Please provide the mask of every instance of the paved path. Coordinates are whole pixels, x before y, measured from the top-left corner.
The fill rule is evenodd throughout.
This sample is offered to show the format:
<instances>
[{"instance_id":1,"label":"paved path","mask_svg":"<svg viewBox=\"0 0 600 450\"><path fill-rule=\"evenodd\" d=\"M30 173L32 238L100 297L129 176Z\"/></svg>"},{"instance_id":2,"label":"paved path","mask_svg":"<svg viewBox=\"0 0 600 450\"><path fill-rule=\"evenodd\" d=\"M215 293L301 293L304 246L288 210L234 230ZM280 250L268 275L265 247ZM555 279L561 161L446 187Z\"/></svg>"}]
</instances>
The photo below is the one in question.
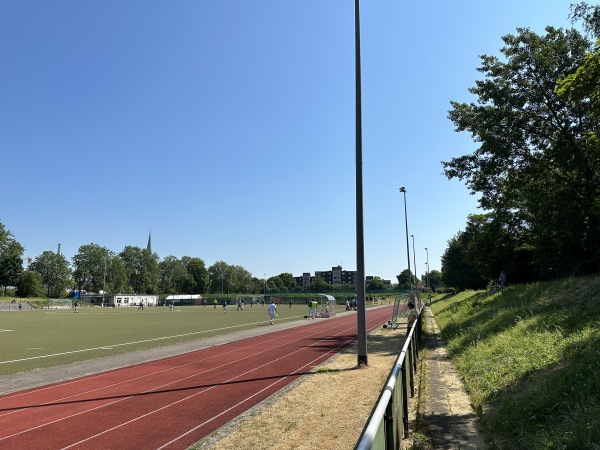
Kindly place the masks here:
<instances>
[{"instance_id":1,"label":"paved path","mask_svg":"<svg viewBox=\"0 0 600 450\"><path fill-rule=\"evenodd\" d=\"M427 322L427 330L424 334L427 349L424 362L427 375L427 392L421 398L419 412L423 420L427 425L427 434L431 439L432 447L438 450L482 450L487 448L483 438L478 430L477 417L470 404L469 398L464 390L463 385L447 353L446 346L430 309L426 307L424 311L424 318Z\"/></svg>"}]
</instances>

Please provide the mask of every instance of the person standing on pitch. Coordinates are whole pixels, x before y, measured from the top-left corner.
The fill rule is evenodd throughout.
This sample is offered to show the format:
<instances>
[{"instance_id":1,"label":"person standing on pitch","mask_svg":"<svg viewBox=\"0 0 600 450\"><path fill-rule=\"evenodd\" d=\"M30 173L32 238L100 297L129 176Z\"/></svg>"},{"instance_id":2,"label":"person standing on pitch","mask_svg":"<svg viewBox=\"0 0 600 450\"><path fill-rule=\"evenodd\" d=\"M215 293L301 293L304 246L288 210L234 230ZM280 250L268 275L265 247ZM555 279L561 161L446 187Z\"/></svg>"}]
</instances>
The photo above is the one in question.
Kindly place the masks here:
<instances>
[{"instance_id":1,"label":"person standing on pitch","mask_svg":"<svg viewBox=\"0 0 600 450\"><path fill-rule=\"evenodd\" d=\"M270 305L268 310L270 318L270 324L273 325L276 315L276 309L277 309L276 305L274 301L272 301Z\"/></svg>"},{"instance_id":2,"label":"person standing on pitch","mask_svg":"<svg viewBox=\"0 0 600 450\"><path fill-rule=\"evenodd\" d=\"M317 317L318 313L318 301L315 299L313 299L311 303L311 315L312 319L315 319Z\"/></svg>"}]
</instances>

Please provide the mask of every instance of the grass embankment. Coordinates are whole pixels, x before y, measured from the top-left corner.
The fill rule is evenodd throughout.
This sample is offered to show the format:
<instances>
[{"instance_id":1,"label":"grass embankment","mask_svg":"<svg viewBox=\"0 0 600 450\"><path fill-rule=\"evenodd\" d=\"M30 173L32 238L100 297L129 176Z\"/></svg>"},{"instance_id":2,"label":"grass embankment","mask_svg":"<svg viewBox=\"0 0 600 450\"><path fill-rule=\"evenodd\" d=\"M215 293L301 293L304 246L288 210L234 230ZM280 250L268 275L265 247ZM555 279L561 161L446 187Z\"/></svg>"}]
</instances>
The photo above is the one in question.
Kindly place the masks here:
<instances>
[{"instance_id":1,"label":"grass embankment","mask_svg":"<svg viewBox=\"0 0 600 450\"><path fill-rule=\"evenodd\" d=\"M600 449L600 277L561 279L553 282L513 286L491 293L466 292L434 302L431 308L448 344L448 350L471 398L473 406L480 416L482 430L493 449Z\"/></svg>"}]
</instances>

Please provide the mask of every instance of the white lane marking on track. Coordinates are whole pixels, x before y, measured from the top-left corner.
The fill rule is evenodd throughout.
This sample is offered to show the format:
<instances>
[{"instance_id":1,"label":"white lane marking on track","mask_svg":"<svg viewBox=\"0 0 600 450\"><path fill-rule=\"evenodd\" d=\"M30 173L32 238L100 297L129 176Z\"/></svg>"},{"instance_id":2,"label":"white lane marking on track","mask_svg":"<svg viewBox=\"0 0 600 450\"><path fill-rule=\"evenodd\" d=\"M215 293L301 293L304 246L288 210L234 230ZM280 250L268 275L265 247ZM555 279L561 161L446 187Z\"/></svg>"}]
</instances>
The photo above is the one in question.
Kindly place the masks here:
<instances>
[{"instance_id":1,"label":"white lane marking on track","mask_svg":"<svg viewBox=\"0 0 600 450\"><path fill-rule=\"evenodd\" d=\"M271 364L296 353L304 349L300 348L293 352L254 368L242 374L237 375L228 380L223 381L218 385L211 386L187 397L170 404L149 412L143 415L133 419L125 423L89 437L79 442L80 443L109 432L125 425L136 421L167 408L204 393L226 383L230 382L235 379L259 369L267 365ZM12 435L0 438L0 441L12 437L58 422L108 406L135 397L130 395L109 403L88 409L89 410L84 411L43 424L15 433ZM233 363L229 362L200 373L195 373L194 375L188 376L154 388L145 392L149 393L175 383L204 374L207 372L217 370ZM171 442L174 442L204 425L219 417L227 411L225 411L197 426L193 429L188 431ZM324 354L325 355L332 353L340 347L344 347L355 340L355 338L351 338L332 349ZM312 334L302 336L294 341L279 345L279 347L309 338L318 332ZM313 362L323 358L321 354L319 357L292 372L292 375L302 369L311 365ZM241 359L251 358L261 353L269 352L273 350L273 348L268 348L252 355L248 355ZM289 377L289 374L260 391L259 393L279 383ZM241 404L259 394L256 393L238 403ZM106 388L124 383L125 381L93 390L92 391ZM354 329L352 325L350 328L345 328L337 333L338 334ZM318 344L327 338L325 338L311 344L307 347L310 347ZM193 361L188 363L181 365L176 368L192 364L198 361ZM138 378L143 378L147 376L156 376L157 372L150 374ZM176 369L174 368L168 368L163 370L166 372ZM260 344L262 348L265 343L264 339ZM78 444L76 443L64 448L65 449ZM297 329L297 332L292 334L299 334L301 330ZM81 393L69 397L75 397L83 394ZM51 404L60 400L55 400L51 402L46 403ZM29 408L23 408L17 411L25 410ZM331 334L328 338L336 335L337 334ZM130 382L133 380L130 379L125 382ZM276 340L275 336L272 340ZM237 360L236 363L240 361L241 360ZM236 351L235 349L230 352ZM234 405L230 409L235 407ZM127 368L121 369L126 370Z\"/></svg>"},{"instance_id":2,"label":"white lane marking on track","mask_svg":"<svg viewBox=\"0 0 600 450\"><path fill-rule=\"evenodd\" d=\"M106 376L104 372L99 374L78 378L49 386L41 386L34 390L22 391L7 395L2 398L6 399L13 398L32 394L36 395L44 391L62 387L83 382L87 383L101 377ZM150 370L151 374L141 376L110 385L82 392L69 396L54 400L54 402L64 401L64 400L93 392L135 380L138 380L164 372L175 370L198 362L198 360L193 360L185 363L170 367L156 372ZM239 352L240 348L234 347L229 349L222 347L220 353L207 358L203 354L200 359L205 362L212 358L222 357L227 354L232 353ZM271 336L271 338L264 337L262 341L245 348L247 350L254 346L262 347L272 341L277 341L274 333L269 333L264 336ZM290 329L290 332L287 337L302 333L301 327ZM124 372L132 368L128 366L127 366L110 371L113 373ZM186 353L181 354L159 359L158 361L165 361L178 358ZM157 361L153 360L137 365L137 367L154 365ZM206 350L211 347L207 347L196 350L192 350L189 354ZM248 355L237 360L241 360L252 357L254 355ZM225 364L209 370L215 370L228 364ZM304 338L309 337L313 335L305 335ZM260 354L266 350L263 350L255 355ZM1 417L6 414L0 414ZM206 371L197 373L205 373ZM26 407L21 410L27 409Z\"/></svg>"},{"instance_id":3,"label":"white lane marking on track","mask_svg":"<svg viewBox=\"0 0 600 450\"><path fill-rule=\"evenodd\" d=\"M88 441L95 438L142 419L192 398L223 385L265 366L273 364L275 362L288 357L293 354L304 350L304 348L300 348L293 352L254 368L241 374L235 376L216 385L209 387L189 396L156 409L125 422L84 439L63 448L60 450L65 450ZM289 374L274 382L269 386L254 394L238 403L241 404L256 396L261 392L279 383L285 379L289 378ZM175 439L173 442L180 439L186 434L188 434L203 425L198 426ZM205 422L208 423L222 415L228 411L224 411ZM188 378L197 377L198 373L178 380L179 381ZM326 339L322 339L310 345L309 347L321 342ZM321 355L314 360L320 359L323 355ZM300 368L295 370L292 374L300 370ZM303 366L304 367L310 365L310 363ZM267 350L272 352L272 349Z\"/></svg>"},{"instance_id":4,"label":"white lane marking on track","mask_svg":"<svg viewBox=\"0 0 600 450\"><path fill-rule=\"evenodd\" d=\"M151 373L119 382L86 391L44 403L42 406L62 402L87 394L114 387L122 384L126 384L149 377L154 377L159 374L165 372L174 371L183 367L195 364L200 360L195 359L194 360L158 371L151 371ZM262 350L257 353L249 354L242 358L238 358L235 362L228 362L201 372L197 372L193 375L175 380L147 391L151 392L190 378L223 368L224 367L269 351L288 344L280 344L278 346ZM82 380L88 382L95 378L103 376L103 373L98 375L69 381L48 387L43 387L34 391L21 392L4 397L8 399L31 394L35 395L45 390L63 387L77 382ZM275 341L278 339L274 336L269 339L264 339L252 346L258 346L262 348L271 341ZM240 348L232 348L213 356L213 358L222 356L229 353L239 352ZM22 411L26 410L30 407L24 407L0 415L2 417ZM299 326L290 335L302 334ZM298 341L305 339L317 333L316 332L311 335L303 335ZM120 372L128 370L131 367L125 367L116 371ZM199 359L205 362L208 361L202 354ZM151 361L143 365L152 365L154 361ZM177 355L163 360L178 358ZM251 347L246 347L245 352Z\"/></svg>"},{"instance_id":5,"label":"white lane marking on track","mask_svg":"<svg viewBox=\"0 0 600 450\"><path fill-rule=\"evenodd\" d=\"M60 450L65 450L74 446L78 445L127 425L185 401L211 390L217 387L228 383L247 374L269 365L303 350L305 348L300 348L292 352L259 366L255 367L250 370L235 376L216 385L209 387L189 396L172 403L151 411L114 427L105 430L101 432L63 448ZM159 450L184 437L190 433L221 416L233 408L248 401L252 398L290 377L290 375L286 375L259 391L244 399L228 409L220 413L176 438L170 442L165 444L156 450ZM321 359L326 355L341 347L345 346L357 339L352 337L324 354L319 356L303 366L294 370L291 375L306 367L308 367L316 361ZM307 347L311 347L318 344L332 336L328 337L315 342ZM354 325L339 332L337 334L355 329ZM198 376L198 374L191 375L177 381ZM272 351L272 348L258 353L263 353L266 351ZM289 345L292 342L280 345ZM306 339L306 336L298 340Z\"/></svg>"},{"instance_id":6,"label":"white lane marking on track","mask_svg":"<svg viewBox=\"0 0 600 450\"><path fill-rule=\"evenodd\" d=\"M317 361L321 359L326 355L341 347L345 346L347 342L355 341L355 338L343 343L332 349L323 355L319 355L319 356L303 366L296 369L291 374L281 378L259 391L247 397L231 407L207 420L191 429L167 443L156 449L160 450L183 438L189 434L211 422L246 402L265 391L280 383L301 370L309 367ZM256 369L253 369L247 373L254 371Z\"/></svg>"}]
</instances>

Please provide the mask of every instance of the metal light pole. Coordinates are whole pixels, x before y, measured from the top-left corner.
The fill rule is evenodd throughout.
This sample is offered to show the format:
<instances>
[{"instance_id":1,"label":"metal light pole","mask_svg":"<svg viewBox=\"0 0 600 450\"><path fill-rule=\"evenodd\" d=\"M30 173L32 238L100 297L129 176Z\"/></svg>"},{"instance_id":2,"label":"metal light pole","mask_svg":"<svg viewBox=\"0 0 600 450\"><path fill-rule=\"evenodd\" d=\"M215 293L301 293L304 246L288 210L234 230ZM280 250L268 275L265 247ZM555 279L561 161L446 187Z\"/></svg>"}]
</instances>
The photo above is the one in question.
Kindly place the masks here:
<instances>
[{"instance_id":1,"label":"metal light pole","mask_svg":"<svg viewBox=\"0 0 600 450\"><path fill-rule=\"evenodd\" d=\"M402 186L399 190L399 191L404 194L404 202L405 222L406 244L407 255L407 259L409 275L409 285L410 291L412 294L412 276L410 264L410 256L408 234L407 214L406 199L406 188Z\"/></svg>"},{"instance_id":2,"label":"metal light pole","mask_svg":"<svg viewBox=\"0 0 600 450\"><path fill-rule=\"evenodd\" d=\"M413 261L415 272L414 276L415 278L415 288L417 288L418 284L417 268L416 263L416 257L415 246L414 235L410 235L412 239L413 253Z\"/></svg>"},{"instance_id":3,"label":"metal light pole","mask_svg":"<svg viewBox=\"0 0 600 450\"><path fill-rule=\"evenodd\" d=\"M429 274L430 270L429 271L428 254L428 250L429 249L425 248L426 252L426 256L427 260L426 259L427 272L426 283L427 281L428 299L429 303L431 301L430 298L431 295L430 290L430 278Z\"/></svg>"},{"instance_id":4,"label":"metal light pole","mask_svg":"<svg viewBox=\"0 0 600 450\"><path fill-rule=\"evenodd\" d=\"M104 267L103 282L103 290L102 301L102 305L104 305L105 297L105 291L106 279L107 263L107 259L105 255Z\"/></svg>"},{"instance_id":5,"label":"metal light pole","mask_svg":"<svg viewBox=\"0 0 600 450\"><path fill-rule=\"evenodd\" d=\"M357 338L358 349L357 362L358 367L364 366L368 365L367 348L365 284L364 241L363 210L363 189L362 166L362 117L361 94L361 68L360 45L360 0L355 0L355 56L356 110L356 185L356 235L357 257Z\"/></svg>"}]
</instances>

